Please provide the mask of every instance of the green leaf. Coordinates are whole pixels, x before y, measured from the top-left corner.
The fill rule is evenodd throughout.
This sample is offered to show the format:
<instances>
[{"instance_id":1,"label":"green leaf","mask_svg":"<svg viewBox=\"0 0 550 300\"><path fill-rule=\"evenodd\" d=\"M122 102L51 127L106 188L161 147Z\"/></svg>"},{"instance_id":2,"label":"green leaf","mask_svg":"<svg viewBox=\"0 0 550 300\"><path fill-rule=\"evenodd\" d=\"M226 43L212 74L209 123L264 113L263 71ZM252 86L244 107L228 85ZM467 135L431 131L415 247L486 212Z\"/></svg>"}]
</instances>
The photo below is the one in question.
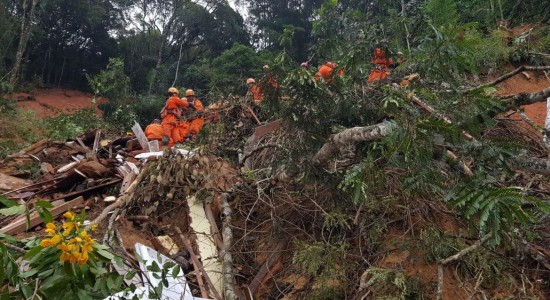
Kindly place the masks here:
<instances>
[{"instance_id":1,"label":"green leaf","mask_svg":"<svg viewBox=\"0 0 550 300\"><path fill-rule=\"evenodd\" d=\"M18 242L18 240L9 235L1 233L0 234L0 239L2 239L10 243L14 243Z\"/></svg>"},{"instance_id":2,"label":"green leaf","mask_svg":"<svg viewBox=\"0 0 550 300\"><path fill-rule=\"evenodd\" d=\"M0 214L7 216L16 215L20 215L24 213L26 209L26 206L24 205L16 205L18 206L14 206L6 208L0 209Z\"/></svg>"},{"instance_id":3,"label":"green leaf","mask_svg":"<svg viewBox=\"0 0 550 300\"><path fill-rule=\"evenodd\" d=\"M181 268L179 264L177 265L176 265L172 271L172 277L175 278L177 277L181 270Z\"/></svg>"},{"instance_id":4,"label":"green leaf","mask_svg":"<svg viewBox=\"0 0 550 300\"><path fill-rule=\"evenodd\" d=\"M161 272L161 270L158 264L154 261L153 261L151 265L147 267L147 270L154 272Z\"/></svg>"},{"instance_id":5,"label":"green leaf","mask_svg":"<svg viewBox=\"0 0 550 300\"><path fill-rule=\"evenodd\" d=\"M107 251L100 249L96 249L96 254L97 254L108 260L113 260L114 256L113 254Z\"/></svg>"},{"instance_id":6,"label":"green leaf","mask_svg":"<svg viewBox=\"0 0 550 300\"><path fill-rule=\"evenodd\" d=\"M27 278L32 276L38 273L38 270L36 269L31 269L31 270L21 273L20 273L19 277L23 278Z\"/></svg>"},{"instance_id":7,"label":"green leaf","mask_svg":"<svg viewBox=\"0 0 550 300\"><path fill-rule=\"evenodd\" d=\"M40 200L34 203L35 207L40 207L48 209L48 208L52 208L53 206L53 204L51 202L42 200Z\"/></svg>"},{"instance_id":8,"label":"green leaf","mask_svg":"<svg viewBox=\"0 0 550 300\"><path fill-rule=\"evenodd\" d=\"M5 206L9 208L10 207L16 206L18 204L15 201L7 199L5 196L0 195L0 203L1 203Z\"/></svg>"},{"instance_id":9,"label":"green leaf","mask_svg":"<svg viewBox=\"0 0 550 300\"><path fill-rule=\"evenodd\" d=\"M133 279L137 272L138 271L132 270L130 271L126 274L125 274L124 278L128 280Z\"/></svg>"},{"instance_id":10,"label":"green leaf","mask_svg":"<svg viewBox=\"0 0 550 300\"><path fill-rule=\"evenodd\" d=\"M40 253L41 250L44 249L42 246L36 246L26 253L23 258L26 259L28 259L34 256L39 253Z\"/></svg>"},{"instance_id":11,"label":"green leaf","mask_svg":"<svg viewBox=\"0 0 550 300\"><path fill-rule=\"evenodd\" d=\"M79 289L77 292L78 299L83 300L93 300L93 298L87 291L83 289Z\"/></svg>"}]
</instances>

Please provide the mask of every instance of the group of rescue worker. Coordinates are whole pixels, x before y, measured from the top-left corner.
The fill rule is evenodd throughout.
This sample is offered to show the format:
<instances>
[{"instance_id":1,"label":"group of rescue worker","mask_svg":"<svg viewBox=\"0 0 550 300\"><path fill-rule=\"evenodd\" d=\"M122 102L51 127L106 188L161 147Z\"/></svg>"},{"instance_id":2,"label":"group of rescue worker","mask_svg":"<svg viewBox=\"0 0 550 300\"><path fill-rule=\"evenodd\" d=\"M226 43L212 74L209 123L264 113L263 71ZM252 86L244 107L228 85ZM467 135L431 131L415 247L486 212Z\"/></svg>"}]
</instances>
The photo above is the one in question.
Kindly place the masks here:
<instances>
[{"instance_id":1,"label":"group of rescue worker","mask_svg":"<svg viewBox=\"0 0 550 300\"><path fill-rule=\"evenodd\" d=\"M160 112L161 120L156 119L145 129L145 134L149 140L157 140L170 147L176 144L180 144L187 140L192 142L196 141L197 136L204 125L204 107L201 101L195 97L195 92L191 89L187 89L183 98L179 98L179 90L173 86L168 89L168 98L165 105ZM376 47L371 62L375 65L368 78L368 82L384 81L390 74L390 69L396 67L404 62L404 55L400 52L397 53L397 62L393 61L384 48ZM328 84L332 82L334 78L333 72L338 68L338 64L329 61L319 67L314 77L315 81L323 81ZM254 78L249 78L246 80L247 90L247 97L250 97L256 107L261 103L264 97L260 87ZM266 74L261 82L268 82L276 92L280 88L275 75L271 70L269 66L265 65L263 68ZM309 62L304 62L299 66L306 70L310 67ZM340 76L344 76L344 69L340 68L336 73Z\"/></svg>"},{"instance_id":2,"label":"group of rescue worker","mask_svg":"<svg viewBox=\"0 0 550 300\"><path fill-rule=\"evenodd\" d=\"M367 81L369 82L384 81L390 74L390 69L395 68L404 62L404 54L401 52L397 52L397 61L395 62L383 47L376 47L371 61L375 66L369 75ZM334 77L333 73L339 64L329 61L319 67L314 77L315 81L319 81L323 80L327 84L332 82ZM259 105L264 97L260 87L254 78L248 78L246 81L247 89L247 96L251 97L255 105ZM269 76L269 66L265 65L264 70L268 74L267 82L277 90L279 86L274 76ZM301 63L300 67L306 70L310 68L309 61ZM340 76L344 76L344 69L340 69L336 72Z\"/></svg>"},{"instance_id":3,"label":"group of rescue worker","mask_svg":"<svg viewBox=\"0 0 550 300\"><path fill-rule=\"evenodd\" d=\"M170 147L176 144L180 144L187 140L195 142L198 135L204 124L204 107L201 101L195 97L195 92L191 89L186 90L185 97L180 98L178 89L171 86L168 90L168 98L160 113L161 120L157 119L145 129L145 136L150 140L157 140Z\"/></svg>"}]
</instances>

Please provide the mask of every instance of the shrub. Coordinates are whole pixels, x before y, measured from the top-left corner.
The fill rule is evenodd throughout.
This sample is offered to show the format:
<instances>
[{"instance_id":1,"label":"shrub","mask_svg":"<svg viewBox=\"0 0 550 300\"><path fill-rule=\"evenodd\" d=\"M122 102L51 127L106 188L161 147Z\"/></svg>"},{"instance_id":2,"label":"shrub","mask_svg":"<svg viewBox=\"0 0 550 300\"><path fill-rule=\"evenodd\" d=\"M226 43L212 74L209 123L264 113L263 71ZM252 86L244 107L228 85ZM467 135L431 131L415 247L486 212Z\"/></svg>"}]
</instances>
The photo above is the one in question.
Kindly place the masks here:
<instances>
[{"instance_id":1,"label":"shrub","mask_svg":"<svg viewBox=\"0 0 550 300\"><path fill-rule=\"evenodd\" d=\"M108 124L92 110L84 109L86 110L81 110L72 115L62 115L45 119L43 122L47 137L54 140L66 140L82 134L88 129L101 128L109 128Z\"/></svg>"}]
</instances>

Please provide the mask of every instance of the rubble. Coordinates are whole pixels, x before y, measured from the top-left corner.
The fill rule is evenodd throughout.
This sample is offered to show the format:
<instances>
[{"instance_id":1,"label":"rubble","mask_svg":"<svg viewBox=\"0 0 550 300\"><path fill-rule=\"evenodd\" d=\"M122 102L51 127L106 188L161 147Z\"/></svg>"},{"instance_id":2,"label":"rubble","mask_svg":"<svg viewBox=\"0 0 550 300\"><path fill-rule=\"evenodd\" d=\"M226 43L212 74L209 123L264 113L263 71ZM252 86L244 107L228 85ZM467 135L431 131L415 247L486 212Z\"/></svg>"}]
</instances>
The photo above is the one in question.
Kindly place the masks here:
<instances>
[{"instance_id":1,"label":"rubble","mask_svg":"<svg viewBox=\"0 0 550 300\"><path fill-rule=\"evenodd\" d=\"M7 199L27 205L30 213L29 222L25 215L15 216L0 216L0 233L13 235L16 239L39 234L38 227L43 221L33 205L39 200L49 202L54 206L49 209L54 219L69 210L75 212L86 210L86 227L90 228L94 224L100 225L98 234L104 234L103 243L109 244L114 251L125 257L136 266L133 250L150 253L156 251L174 259L181 266L186 278L185 296L221 299L223 291L234 290L224 285L233 285L235 281L224 282L220 252L223 247L223 241L216 221L220 220L221 203L186 200L208 191L208 199L219 198L219 193L230 189L236 182L236 171L225 161L220 158L203 155L200 150L172 149L158 150L158 143L147 143L131 137L107 137L99 130L93 130L70 141L64 142L42 140L0 162L0 191ZM7 175L27 165L36 165L37 175L33 180ZM134 131L138 137L141 128L136 123ZM124 274L130 271L118 267L117 271ZM128 281L135 284L136 278Z\"/></svg>"}]
</instances>

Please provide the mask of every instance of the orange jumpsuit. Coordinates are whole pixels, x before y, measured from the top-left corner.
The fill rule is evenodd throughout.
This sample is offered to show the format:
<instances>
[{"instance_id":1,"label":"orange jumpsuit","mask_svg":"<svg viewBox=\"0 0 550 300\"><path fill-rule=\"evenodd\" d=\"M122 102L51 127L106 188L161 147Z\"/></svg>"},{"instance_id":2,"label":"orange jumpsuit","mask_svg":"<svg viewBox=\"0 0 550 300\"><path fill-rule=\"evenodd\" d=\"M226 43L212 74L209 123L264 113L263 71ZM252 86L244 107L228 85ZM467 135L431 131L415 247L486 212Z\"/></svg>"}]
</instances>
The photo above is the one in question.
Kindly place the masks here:
<instances>
[{"instance_id":1,"label":"orange jumpsuit","mask_svg":"<svg viewBox=\"0 0 550 300\"><path fill-rule=\"evenodd\" d=\"M166 114L163 118L161 123L164 131L164 135L170 136L169 146L172 146L174 143L183 142L183 137L180 136L180 132L177 127L178 123L179 112L182 108L186 108L189 105L186 98L181 99L175 96L171 96L167 101L165 106Z\"/></svg>"},{"instance_id":2,"label":"orange jumpsuit","mask_svg":"<svg viewBox=\"0 0 550 300\"><path fill-rule=\"evenodd\" d=\"M321 79L319 78L323 78L324 81L328 83L332 82L333 78L332 80L331 76L334 69L334 68L326 64L322 66L321 66L318 71L316 77L315 75L315 80L318 81ZM344 74L344 70L342 69L338 71L338 75L343 76Z\"/></svg>"},{"instance_id":3,"label":"orange jumpsuit","mask_svg":"<svg viewBox=\"0 0 550 300\"><path fill-rule=\"evenodd\" d=\"M189 132L190 133L195 135L199 135L198 134L204 125L204 117L200 116L196 116L193 120L190 121ZM205 110L201 101L195 98L192 102L196 112L200 112L204 113Z\"/></svg>"},{"instance_id":4,"label":"orange jumpsuit","mask_svg":"<svg viewBox=\"0 0 550 300\"><path fill-rule=\"evenodd\" d=\"M376 48L372 62L377 66L371 72L368 78L368 81L371 82L378 80L383 80L387 78L390 74L389 69L393 64L392 58L386 58L385 51L379 48Z\"/></svg>"},{"instance_id":5,"label":"orange jumpsuit","mask_svg":"<svg viewBox=\"0 0 550 300\"><path fill-rule=\"evenodd\" d=\"M145 130L145 134L148 140L162 140L162 139L164 135L164 130L161 124L151 124L147 126Z\"/></svg>"},{"instance_id":6,"label":"orange jumpsuit","mask_svg":"<svg viewBox=\"0 0 550 300\"><path fill-rule=\"evenodd\" d=\"M253 84L249 89L248 93L247 91L247 96L252 96L255 104L258 105L260 104L263 99L263 95L261 91L260 87L255 84Z\"/></svg>"}]
</instances>

